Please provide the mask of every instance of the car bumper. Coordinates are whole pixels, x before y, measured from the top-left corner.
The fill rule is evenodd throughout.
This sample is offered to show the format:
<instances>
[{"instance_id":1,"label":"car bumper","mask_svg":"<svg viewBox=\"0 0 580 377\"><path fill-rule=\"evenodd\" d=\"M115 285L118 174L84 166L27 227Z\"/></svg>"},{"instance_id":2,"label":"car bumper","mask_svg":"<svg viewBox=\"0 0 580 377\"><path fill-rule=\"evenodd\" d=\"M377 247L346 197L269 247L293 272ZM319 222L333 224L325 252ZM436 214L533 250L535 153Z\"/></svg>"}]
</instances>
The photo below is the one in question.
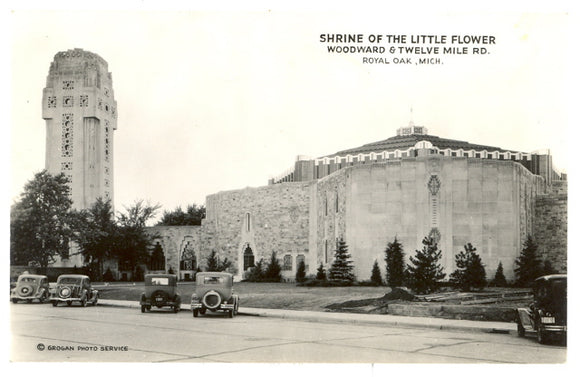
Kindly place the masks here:
<instances>
[{"instance_id":1,"label":"car bumper","mask_svg":"<svg viewBox=\"0 0 580 377\"><path fill-rule=\"evenodd\" d=\"M39 299L43 296L40 294L39 294L32 296L28 296L24 297L17 294L12 294L11 297L12 299L25 300L30 300Z\"/></svg>"},{"instance_id":2,"label":"car bumper","mask_svg":"<svg viewBox=\"0 0 580 377\"><path fill-rule=\"evenodd\" d=\"M544 325L541 327L543 331L554 333L566 333L567 331L567 326L557 325Z\"/></svg>"},{"instance_id":3,"label":"car bumper","mask_svg":"<svg viewBox=\"0 0 580 377\"><path fill-rule=\"evenodd\" d=\"M223 303L219 305L219 307L211 309L209 310L232 310L236 307L235 306L232 302L232 304L227 303ZM204 308L204 305L200 302L192 302L191 305L191 309L200 309Z\"/></svg>"},{"instance_id":4,"label":"car bumper","mask_svg":"<svg viewBox=\"0 0 580 377\"><path fill-rule=\"evenodd\" d=\"M178 302L174 301L165 301L153 302L149 299L145 300L140 300L140 305L151 306L173 306L178 304Z\"/></svg>"}]
</instances>

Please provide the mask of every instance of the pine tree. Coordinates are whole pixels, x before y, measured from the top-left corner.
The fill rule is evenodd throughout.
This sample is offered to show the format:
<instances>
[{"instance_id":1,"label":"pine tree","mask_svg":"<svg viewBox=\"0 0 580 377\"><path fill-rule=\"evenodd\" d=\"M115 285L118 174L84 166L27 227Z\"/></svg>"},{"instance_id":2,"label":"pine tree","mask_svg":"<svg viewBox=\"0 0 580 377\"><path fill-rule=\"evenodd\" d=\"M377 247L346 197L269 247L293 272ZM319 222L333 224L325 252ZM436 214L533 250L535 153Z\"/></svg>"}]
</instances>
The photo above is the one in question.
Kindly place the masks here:
<instances>
[{"instance_id":1,"label":"pine tree","mask_svg":"<svg viewBox=\"0 0 580 377\"><path fill-rule=\"evenodd\" d=\"M537 256L537 246L529 234L524 244L524 247L519 256L516 260L515 263L517 267L514 270L516 277L516 285L523 287L530 286L534 279L542 275L542 268L540 259Z\"/></svg>"},{"instance_id":2,"label":"pine tree","mask_svg":"<svg viewBox=\"0 0 580 377\"><path fill-rule=\"evenodd\" d=\"M219 271L219 259L215 250L212 250L206 261L207 266L206 271L210 272L214 272Z\"/></svg>"},{"instance_id":3,"label":"pine tree","mask_svg":"<svg viewBox=\"0 0 580 377\"><path fill-rule=\"evenodd\" d=\"M455 256L455 260L457 268L450 276L450 282L463 291L469 291L473 288L482 289L486 284L486 273L480 257L476 252L476 249L469 243L464 246L464 250Z\"/></svg>"},{"instance_id":4,"label":"pine tree","mask_svg":"<svg viewBox=\"0 0 580 377\"><path fill-rule=\"evenodd\" d=\"M388 287L399 287L404 284L405 270L404 256L402 244L395 238L392 243L388 243L387 248L385 251L386 273L386 279Z\"/></svg>"},{"instance_id":5,"label":"pine tree","mask_svg":"<svg viewBox=\"0 0 580 377\"><path fill-rule=\"evenodd\" d=\"M305 281L306 275L306 268L304 260L300 260L299 265L298 263L295 279L296 277L296 282L298 282L300 283Z\"/></svg>"},{"instance_id":6,"label":"pine tree","mask_svg":"<svg viewBox=\"0 0 580 377\"><path fill-rule=\"evenodd\" d=\"M350 254L348 252L348 247L346 243L343 239L340 239L338 243L337 248L335 251L334 260L331 267L329 271L329 280L335 280L353 282L355 279L354 275L352 271L354 267L353 267Z\"/></svg>"},{"instance_id":7,"label":"pine tree","mask_svg":"<svg viewBox=\"0 0 580 377\"><path fill-rule=\"evenodd\" d=\"M281 278L281 267L278 260L276 256L276 252L272 252L271 258L269 263L264 273L264 278L266 281L273 282L280 282Z\"/></svg>"},{"instance_id":8,"label":"pine tree","mask_svg":"<svg viewBox=\"0 0 580 377\"><path fill-rule=\"evenodd\" d=\"M260 282L264 280L264 272L263 267L264 263L263 259L261 259L256 263L255 263L254 267L250 268L249 272L246 278L247 281L254 282Z\"/></svg>"},{"instance_id":9,"label":"pine tree","mask_svg":"<svg viewBox=\"0 0 580 377\"><path fill-rule=\"evenodd\" d=\"M322 263L320 263L320 265L317 270L316 280L326 280L327 276L326 277L326 272Z\"/></svg>"},{"instance_id":10,"label":"pine tree","mask_svg":"<svg viewBox=\"0 0 580 377\"><path fill-rule=\"evenodd\" d=\"M503 287L507 286L507 282L503 271L503 266L501 261L500 261L496 270L496 271L492 284L497 287Z\"/></svg>"},{"instance_id":11,"label":"pine tree","mask_svg":"<svg viewBox=\"0 0 580 377\"><path fill-rule=\"evenodd\" d=\"M380 268L378 264L377 260L375 260L372 270L371 275L371 283L378 286L383 285L383 283Z\"/></svg>"},{"instance_id":12,"label":"pine tree","mask_svg":"<svg viewBox=\"0 0 580 377\"><path fill-rule=\"evenodd\" d=\"M415 257L410 257L411 265L407 265L407 268L410 286L419 294L432 292L436 290L437 286L437 282L445 277L445 273L443 273L443 269L438 263L441 258L442 252L438 248L437 244L431 237L425 237L422 242L424 246L422 250L416 250L416 254Z\"/></svg>"}]
</instances>

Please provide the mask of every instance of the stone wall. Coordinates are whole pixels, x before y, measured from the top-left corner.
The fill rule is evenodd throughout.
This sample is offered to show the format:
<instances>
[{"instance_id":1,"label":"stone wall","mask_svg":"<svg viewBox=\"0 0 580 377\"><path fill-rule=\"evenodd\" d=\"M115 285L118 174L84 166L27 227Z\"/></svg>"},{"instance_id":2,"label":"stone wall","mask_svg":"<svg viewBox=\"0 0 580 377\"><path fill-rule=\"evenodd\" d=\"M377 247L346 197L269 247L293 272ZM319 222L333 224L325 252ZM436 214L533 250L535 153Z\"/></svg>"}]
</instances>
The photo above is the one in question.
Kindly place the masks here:
<instances>
[{"instance_id":1,"label":"stone wall","mask_svg":"<svg viewBox=\"0 0 580 377\"><path fill-rule=\"evenodd\" d=\"M541 195L536 198L534 210L534 230L533 235L534 239L538 245L538 252L541 259L548 260L557 271L563 273L567 273L567 186L565 181L554 181L557 185L552 185L552 189L549 194Z\"/></svg>"},{"instance_id":2,"label":"stone wall","mask_svg":"<svg viewBox=\"0 0 580 377\"><path fill-rule=\"evenodd\" d=\"M202 224L203 231L207 230L213 234L204 240L204 247L216 250L221 258L226 257L233 262L233 271L239 279L243 276L243 253L249 246L256 262L263 258L267 263L273 251L277 253L277 257L282 265L284 256L289 255L292 261L291 269L283 271L283 276L289 280L295 276L297 256L303 256L311 270L309 248L311 187L313 183L297 182L279 184L217 193L206 198L206 218Z\"/></svg>"}]
</instances>

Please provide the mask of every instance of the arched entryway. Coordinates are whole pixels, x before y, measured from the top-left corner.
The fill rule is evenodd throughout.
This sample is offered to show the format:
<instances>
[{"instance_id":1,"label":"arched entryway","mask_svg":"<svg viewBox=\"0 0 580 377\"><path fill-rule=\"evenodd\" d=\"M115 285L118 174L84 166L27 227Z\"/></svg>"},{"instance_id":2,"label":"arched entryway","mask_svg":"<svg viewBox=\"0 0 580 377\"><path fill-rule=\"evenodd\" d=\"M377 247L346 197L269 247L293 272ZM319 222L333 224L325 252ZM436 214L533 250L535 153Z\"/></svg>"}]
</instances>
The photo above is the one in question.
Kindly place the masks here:
<instances>
[{"instance_id":1,"label":"arched entryway","mask_svg":"<svg viewBox=\"0 0 580 377\"><path fill-rule=\"evenodd\" d=\"M252 250L248 243L246 245L244 250L243 261L244 261L243 270L246 271L247 269L255 266L254 261L255 263L255 258Z\"/></svg>"},{"instance_id":2,"label":"arched entryway","mask_svg":"<svg viewBox=\"0 0 580 377\"><path fill-rule=\"evenodd\" d=\"M197 268L197 261L193 245L191 241L187 241L182 252L180 262L180 270L182 274L183 279L188 280L192 280Z\"/></svg>"}]
</instances>

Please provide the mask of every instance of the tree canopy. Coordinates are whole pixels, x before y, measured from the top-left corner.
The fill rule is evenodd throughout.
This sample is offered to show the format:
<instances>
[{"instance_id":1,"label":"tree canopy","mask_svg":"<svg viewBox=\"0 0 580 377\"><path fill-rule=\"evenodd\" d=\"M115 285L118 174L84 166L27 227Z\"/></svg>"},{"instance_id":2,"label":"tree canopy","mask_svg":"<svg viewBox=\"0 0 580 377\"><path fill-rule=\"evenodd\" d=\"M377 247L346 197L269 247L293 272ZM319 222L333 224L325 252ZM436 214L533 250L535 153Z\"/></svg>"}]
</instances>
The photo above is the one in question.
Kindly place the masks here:
<instances>
[{"instance_id":1,"label":"tree canopy","mask_svg":"<svg viewBox=\"0 0 580 377\"><path fill-rule=\"evenodd\" d=\"M68 257L69 251L69 242L73 233L72 225L74 221L71 210L72 202L69 196L68 178L64 174L52 175L45 170L35 174L33 179L27 182L18 202L11 207L11 263L24 265L34 261L42 267L46 267L55 261L57 256Z\"/></svg>"},{"instance_id":2,"label":"tree canopy","mask_svg":"<svg viewBox=\"0 0 580 377\"><path fill-rule=\"evenodd\" d=\"M164 211L161 219L156 225L168 225L172 226L183 225L201 225L201 221L205 218L206 212L205 206L199 206L195 204L187 205L186 211L182 210L181 206L179 206L172 211Z\"/></svg>"}]
</instances>

